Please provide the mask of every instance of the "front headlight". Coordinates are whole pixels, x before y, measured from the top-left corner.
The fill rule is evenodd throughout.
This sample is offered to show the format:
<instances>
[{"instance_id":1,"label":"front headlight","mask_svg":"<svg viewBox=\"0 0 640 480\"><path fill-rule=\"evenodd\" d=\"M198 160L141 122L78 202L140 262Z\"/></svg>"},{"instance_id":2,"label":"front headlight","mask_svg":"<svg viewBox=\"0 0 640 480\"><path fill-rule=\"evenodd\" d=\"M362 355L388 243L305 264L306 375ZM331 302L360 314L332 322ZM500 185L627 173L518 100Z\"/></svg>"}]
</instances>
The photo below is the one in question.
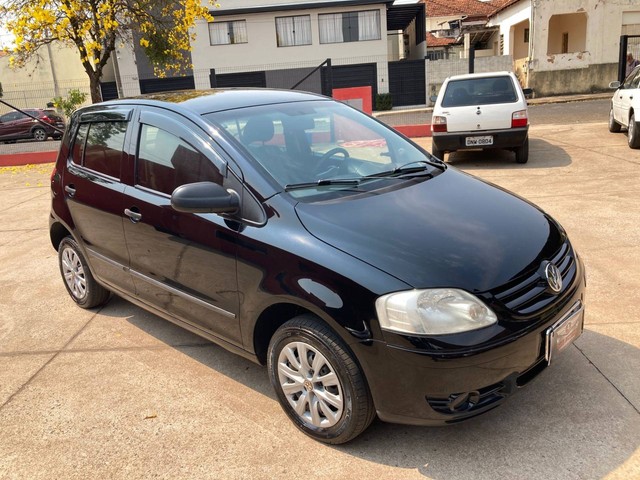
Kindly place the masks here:
<instances>
[{"instance_id":1,"label":"front headlight","mask_svg":"<svg viewBox=\"0 0 640 480\"><path fill-rule=\"evenodd\" d=\"M496 323L497 319L495 313L476 297L462 290L446 288L441 289L417 290L398 292L385 295L376 300L376 308L380 324L382 329L398 333L417 335L440 335L464 332L483 328Z\"/></svg>"}]
</instances>

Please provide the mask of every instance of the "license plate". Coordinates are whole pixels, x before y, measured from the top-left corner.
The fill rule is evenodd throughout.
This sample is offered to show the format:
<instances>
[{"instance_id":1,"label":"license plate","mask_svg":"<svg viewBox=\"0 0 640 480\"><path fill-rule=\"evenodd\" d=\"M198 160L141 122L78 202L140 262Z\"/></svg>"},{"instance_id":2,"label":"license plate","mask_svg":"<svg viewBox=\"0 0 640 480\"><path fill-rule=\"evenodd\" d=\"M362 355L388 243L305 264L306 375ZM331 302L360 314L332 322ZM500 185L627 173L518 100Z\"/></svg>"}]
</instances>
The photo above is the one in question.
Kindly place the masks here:
<instances>
[{"instance_id":1,"label":"license plate","mask_svg":"<svg viewBox=\"0 0 640 480\"><path fill-rule=\"evenodd\" d=\"M546 334L546 359L549 365L555 355L563 350L571 344L579 337L583 330L584 314L584 308L581 301L566 315L552 326L547 329Z\"/></svg>"},{"instance_id":2,"label":"license plate","mask_svg":"<svg viewBox=\"0 0 640 480\"><path fill-rule=\"evenodd\" d=\"M478 136L474 137L466 137L466 146L480 146L493 145L493 136Z\"/></svg>"}]
</instances>

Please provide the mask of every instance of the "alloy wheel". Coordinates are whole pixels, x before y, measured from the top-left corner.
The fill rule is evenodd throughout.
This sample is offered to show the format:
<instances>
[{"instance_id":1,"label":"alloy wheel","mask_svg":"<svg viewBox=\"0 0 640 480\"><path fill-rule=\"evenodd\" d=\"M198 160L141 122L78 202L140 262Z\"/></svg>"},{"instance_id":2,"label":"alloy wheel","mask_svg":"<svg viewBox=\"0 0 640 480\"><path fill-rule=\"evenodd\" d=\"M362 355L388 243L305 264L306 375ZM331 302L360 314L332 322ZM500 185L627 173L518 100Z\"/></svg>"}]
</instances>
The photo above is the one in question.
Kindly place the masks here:
<instances>
[{"instance_id":1,"label":"alloy wheel","mask_svg":"<svg viewBox=\"0 0 640 480\"><path fill-rule=\"evenodd\" d=\"M73 296L79 301L83 299L87 294L87 281L83 266L79 256L77 254L72 248L66 247L61 254L61 263L63 276L68 287Z\"/></svg>"},{"instance_id":2,"label":"alloy wheel","mask_svg":"<svg viewBox=\"0 0 640 480\"><path fill-rule=\"evenodd\" d=\"M285 396L290 405L305 424L318 428L328 428L338 423L344 411L344 397L340 383L334 368L324 356L317 349L306 343L297 341L289 343L280 351L277 368L280 385Z\"/></svg>"}]
</instances>

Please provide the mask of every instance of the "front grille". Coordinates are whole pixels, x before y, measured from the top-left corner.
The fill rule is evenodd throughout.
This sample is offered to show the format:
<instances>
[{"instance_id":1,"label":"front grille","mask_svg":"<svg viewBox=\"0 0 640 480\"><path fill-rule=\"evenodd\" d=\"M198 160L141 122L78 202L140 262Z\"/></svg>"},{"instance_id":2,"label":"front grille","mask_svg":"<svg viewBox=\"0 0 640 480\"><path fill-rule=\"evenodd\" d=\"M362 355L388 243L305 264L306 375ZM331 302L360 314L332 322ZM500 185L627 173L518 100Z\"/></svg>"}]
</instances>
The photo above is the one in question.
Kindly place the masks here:
<instances>
[{"instance_id":1,"label":"front grille","mask_svg":"<svg viewBox=\"0 0 640 480\"><path fill-rule=\"evenodd\" d=\"M563 283L562 291L557 294L549 293L547 280L543 275L542 268L535 271L524 277L519 278L491 292L496 299L505 305L508 309L521 315L527 315L537 312L551 303L568 288L572 285L576 275L577 268L575 255L568 241L567 241L550 261L556 265L561 272Z\"/></svg>"}]
</instances>

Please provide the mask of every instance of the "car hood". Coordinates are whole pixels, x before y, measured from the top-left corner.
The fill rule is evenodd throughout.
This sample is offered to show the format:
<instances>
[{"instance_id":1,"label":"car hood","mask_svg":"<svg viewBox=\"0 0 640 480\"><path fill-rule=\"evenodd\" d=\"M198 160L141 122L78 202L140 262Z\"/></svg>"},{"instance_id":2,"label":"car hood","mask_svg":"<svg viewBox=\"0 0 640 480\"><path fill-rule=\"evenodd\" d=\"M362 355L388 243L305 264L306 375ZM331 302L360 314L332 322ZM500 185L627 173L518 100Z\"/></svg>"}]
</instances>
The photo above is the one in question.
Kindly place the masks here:
<instances>
[{"instance_id":1,"label":"car hood","mask_svg":"<svg viewBox=\"0 0 640 480\"><path fill-rule=\"evenodd\" d=\"M556 253L564 240L564 234L553 219L531 204L512 194L449 167L445 172L428 180L406 181L393 190L371 192L331 201L296 204L296 211L300 220L309 232L320 240L392 275L415 288L452 287L464 289L471 292L482 292L504 284L525 271L539 267L540 262Z\"/></svg>"}]
</instances>

